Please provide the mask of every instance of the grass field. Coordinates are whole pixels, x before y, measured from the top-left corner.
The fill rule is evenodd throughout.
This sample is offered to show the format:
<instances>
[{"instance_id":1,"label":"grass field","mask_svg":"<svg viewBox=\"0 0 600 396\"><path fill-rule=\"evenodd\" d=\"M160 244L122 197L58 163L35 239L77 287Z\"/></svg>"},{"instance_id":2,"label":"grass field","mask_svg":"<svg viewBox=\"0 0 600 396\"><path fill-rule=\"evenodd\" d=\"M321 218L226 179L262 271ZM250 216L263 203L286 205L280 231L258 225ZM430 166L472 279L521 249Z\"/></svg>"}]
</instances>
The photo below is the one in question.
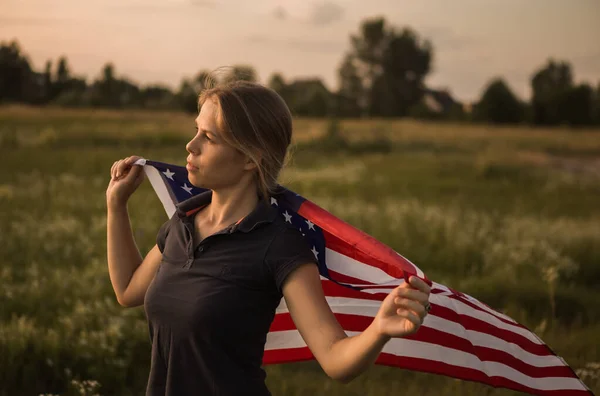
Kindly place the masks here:
<instances>
[{"instance_id":1,"label":"grass field","mask_svg":"<svg viewBox=\"0 0 600 396\"><path fill-rule=\"evenodd\" d=\"M328 135L330 121L296 119L294 156L280 178L283 184L387 244L420 266L431 279L463 291L502 311L532 329L578 372L587 385L600 394L600 131L556 129L502 128L472 125L430 124L407 120L340 121L337 135ZM186 114L45 109L0 107L0 244L3 248L0 271L0 396L51 394L70 395L143 395L149 369L150 343L143 308L125 309L117 305L107 273L105 190L113 161L134 154L161 161L185 164L185 143L194 134L193 117ZM347 386L330 381L315 362L267 367L268 384L274 395L379 395L402 394L431 395L510 395L516 393L438 376L376 366ZM156 232L167 216L147 181L131 198L129 209L136 240L143 255L154 244Z\"/></svg>"}]
</instances>

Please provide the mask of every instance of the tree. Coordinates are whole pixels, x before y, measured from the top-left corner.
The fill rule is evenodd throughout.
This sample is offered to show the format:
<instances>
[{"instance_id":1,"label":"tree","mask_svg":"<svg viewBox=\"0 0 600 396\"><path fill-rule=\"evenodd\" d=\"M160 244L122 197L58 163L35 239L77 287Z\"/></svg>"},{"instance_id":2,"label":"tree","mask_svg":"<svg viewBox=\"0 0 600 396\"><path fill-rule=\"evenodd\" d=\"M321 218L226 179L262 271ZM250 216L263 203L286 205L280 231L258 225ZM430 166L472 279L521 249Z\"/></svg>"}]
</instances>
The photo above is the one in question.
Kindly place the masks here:
<instances>
[{"instance_id":1,"label":"tree","mask_svg":"<svg viewBox=\"0 0 600 396\"><path fill-rule=\"evenodd\" d=\"M504 80L500 78L496 78L487 86L481 99L475 107L474 116L476 120L484 121L499 124L519 123L523 121L525 116L525 111L524 106L520 101L513 93L507 85Z\"/></svg>"},{"instance_id":2,"label":"tree","mask_svg":"<svg viewBox=\"0 0 600 396\"><path fill-rule=\"evenodd\" d=\"M556 62L550 59L546 65L535 73L531 80L533 94L532 101L533 123L543 125L556 125L564 121L564 116L560 105L564 100L564 96L573 86L573 78L570 64L566 62Z\"/></svg>"},{"instance_id":3,"label":"tree","mask_svg":"<svg viewBox=\"0 0 600 396\"><path fill-rule=\"evenodd\" d=\"M192 83L187 79L183 79L180 85L179 89L177 93L177 100L180 106L185 111L189 113L198 113L198 95Z\"/></svg>"},{"instance_id":4,"label":"tree","mask_svg":"<svg viewBox=\"0 0 600 396\"><path fill-rule=\"evenodd\" d=\"M320 79L316 78L309 78L307 79L298 79L291 82L285 89L286 95L285 99L291 111L294 115L312 117L324 117L332 114L333 102L333 96Z\"/></svg>"},{"instance_id":5,"label":"tree","mask_svg":"<svg viewBox=\"0 0 600 396\"><path fill-rule=\"evenodd\" d=\"M405 28L398 32L392 28L387 28L384 18L365 19L360 28L360 34L351 38L352 47L350 53L346 55L339 71L341 86L348 92L347 86L352 85L354 94L362 87L360 97L354 99L358 101L358 105L368 116L380 116L389 117L406 115L409 108L419 102L423 94L424 86L423 80L429 72L432 58L432 47L429 41L421 41L416 33L409 28ZM341 89L339 93L340 98L353 98Z\"/></svg>"},{"instance_id":6,"label":"tree","mask_svg":"<svg viewBox=\"0 0 600 396\"><path fill-rule=\"evenodd\" d=\"M45 65L44 76L44 96L46 102L52 100L54 91L52 73L52 61L48 60Z\"/></svg>"},{"instance_id":7,"label":"tree","mask_svg":"<svg viewBox=\"0 0 600 396\"><path fill-rule=\"evenodd\" d=\"M69 89L69 84L71 79L70 72L68 64L66 57L59 57L59 59L53 85L53 98L58 96Z\"/></svg>"},{"instance_id":8,"label":"tree","mask_svg":"<svg viewBox=\"0 0 600 396\"><path fill-rule=\"evenodd\" d=\"M595 93L594 108L594 117L595 123L596 125L600 125L600 82L599 82Z\"/></svg>"},{"instance_id":9,"label":"tree","mask_svg":"<svg viewBox=\"0 0 600 396\"><path fill-rule=\"evenodd\" d=\"M351 54L346 55L342 64L338 70L339 82L339 90L336 96L336 113L342 117L360 117L366 107L365 98L365 88L362 81L355 64L355 59Z\"/></svg>"},{"instance_id":10,"label":"tree","mask_svg":"<svg viewBox=\"0 0 600 396\"><path fill-rule=\"evenodd\" d=\"M417 34L406 27L400 34L393 34L383 54L382 62L383 73L374 84L374 88L371 92L372 98L371 111L373 115L388 116L405 116L409 108L421 100L424 90L424 79L430 70L432 48L428 40L420 44ZM389 101L383 102L377 99L388 97Z\"/></svg>"},{"instance_id":11,"label":"tree","mask_svg":"<svg viewBox=\"0 0 600 396\"><path fill-rule=\"evenodd\" d=\"M222 77L222 82L226 84L235 81L243 81L256 82L258 79L257 74L255 70L252 66L248 65L235 65Z\"/></svg>"},{"instance_id":12,"label":"tree","mask_svg":"<svg viewBox=\"0 0 600 396\"><path fill-rule=\"evenodd\" d=\"M8 44L0 43L0 102L5 101L19 101L26 102L30 99L26 96L26 92L31 91L30 87L33 82L33 73L28 59L21 51L20 47L15 40Z\"/></svg>"},{"instance_id":13,"label":"tree","mask_svg":"<svg viewBox=\"0 0 600 396\"><path fill-rule=\"evenodd\" d=\"M283 92L285 91L286 87L286 83L283 77L280 73L274 73L270 78L268 83L268 87L283 96Z\"/></svg>"},{"instance_id":14,"label":"tree","mask_svg":"<svg viewBox=\"0 0 600 396\"><path fill-rule=\"evenodd\" d=\"M569 89L560 96L558 106L560 108L561 116L561 121L572 126L577 126L592 125L594 122L594 92L591 86L587 84L581 84Z\"/></svg>"}]
</instances>

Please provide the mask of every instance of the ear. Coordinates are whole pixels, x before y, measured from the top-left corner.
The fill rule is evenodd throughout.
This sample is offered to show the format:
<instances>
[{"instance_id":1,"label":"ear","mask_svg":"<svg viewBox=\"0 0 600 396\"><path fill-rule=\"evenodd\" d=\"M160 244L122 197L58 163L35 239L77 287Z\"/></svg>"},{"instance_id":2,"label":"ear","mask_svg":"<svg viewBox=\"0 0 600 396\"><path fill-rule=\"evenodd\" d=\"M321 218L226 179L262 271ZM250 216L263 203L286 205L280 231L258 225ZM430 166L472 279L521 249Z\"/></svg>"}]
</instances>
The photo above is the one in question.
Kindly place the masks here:
<instances>
[{"instance_id":1,"label":"ear","mask_svg":"<svg viewBox=\"0 0 600 396\"><path fill-rule=\"evenodd\" d=\"M258 167L256 163L248 156L247 155L245 159L244 170L252 171L250 170L256 170Z\"/></svg>"}]
</instances>

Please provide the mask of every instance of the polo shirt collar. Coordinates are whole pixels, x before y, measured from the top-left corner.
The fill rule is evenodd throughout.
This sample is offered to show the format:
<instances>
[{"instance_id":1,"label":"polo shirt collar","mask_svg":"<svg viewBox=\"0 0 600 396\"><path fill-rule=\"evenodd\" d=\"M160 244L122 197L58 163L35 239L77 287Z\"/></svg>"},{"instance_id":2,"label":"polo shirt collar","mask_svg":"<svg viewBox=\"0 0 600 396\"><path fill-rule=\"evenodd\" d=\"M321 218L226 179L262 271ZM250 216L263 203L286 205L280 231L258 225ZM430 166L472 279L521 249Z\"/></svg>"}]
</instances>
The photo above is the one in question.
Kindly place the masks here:
<instances>
[{"instance_id":1,"label":"polo shirt collar","mask_svg":"<svg viewBox=\"0 0 600 396\"><path fill-rule=\"evenodd\" d=\"M260 224L273 222L275 220L277 213L277 209L270 205L265 204L261 199L257 205L252 212L251 212L238 223L233 226L234 230L238 230L244 232L249 232ZM195 213L211 202L212 196L212 190L208 190L179 203L176 206L176 212L179 218L184 220L192 218Z\"/></svg>"}]
</instances>

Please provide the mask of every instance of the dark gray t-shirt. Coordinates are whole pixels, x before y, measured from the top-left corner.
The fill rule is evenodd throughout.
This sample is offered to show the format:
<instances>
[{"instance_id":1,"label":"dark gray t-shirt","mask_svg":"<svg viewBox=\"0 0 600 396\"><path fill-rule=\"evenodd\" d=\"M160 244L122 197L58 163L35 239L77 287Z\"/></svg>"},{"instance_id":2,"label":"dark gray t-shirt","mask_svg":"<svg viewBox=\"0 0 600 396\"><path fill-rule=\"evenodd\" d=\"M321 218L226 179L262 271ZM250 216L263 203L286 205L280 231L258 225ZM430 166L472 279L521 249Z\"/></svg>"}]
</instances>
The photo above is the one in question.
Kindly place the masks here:
<instances>
[{"instance_id":1,"label":"dark gray t-shirt","mask_svg":"<svg viewBox=\"0 0 600 396\"><path fill-rule=\"evenodd\" d=\"M198 210L210 202L211 191L188 199L178 205L176 214L161 226L157 238L157 244L164 257L147 292L144 307L148 319L152 348L151 368L146 392L146 396L229 395L270 395L265 383L266 374L261 366L266 336L282 296L282 285L287 276L300 265L315 262L315 258L308 245L298 230L288 226L276 209L260 202L253 212L240 222L206 238L194 247L194 217Z\"/></svg>"}]
</instances>

